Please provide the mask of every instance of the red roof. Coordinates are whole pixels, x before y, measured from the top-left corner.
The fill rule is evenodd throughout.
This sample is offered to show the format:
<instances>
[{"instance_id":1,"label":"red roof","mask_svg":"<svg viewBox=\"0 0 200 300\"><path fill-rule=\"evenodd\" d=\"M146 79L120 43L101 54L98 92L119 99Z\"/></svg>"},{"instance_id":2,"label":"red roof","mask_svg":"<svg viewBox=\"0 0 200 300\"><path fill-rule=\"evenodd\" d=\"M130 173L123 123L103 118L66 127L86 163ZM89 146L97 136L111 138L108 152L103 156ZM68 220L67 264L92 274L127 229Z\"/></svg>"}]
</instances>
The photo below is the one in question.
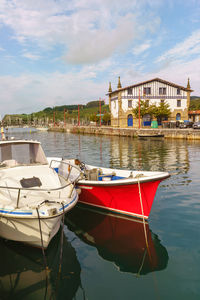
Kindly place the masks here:
<instances>
[{"instance_id":1,"label":"red roof","mask_svg":"<svg viewBox=\"0 0 200 300\"><path fill-rule=\"evenodd\" d=\"M200 114L200 110L192 110L194 111L189 111L188 114L196 114L194 115Z\"/></svg>"}]
</instances>

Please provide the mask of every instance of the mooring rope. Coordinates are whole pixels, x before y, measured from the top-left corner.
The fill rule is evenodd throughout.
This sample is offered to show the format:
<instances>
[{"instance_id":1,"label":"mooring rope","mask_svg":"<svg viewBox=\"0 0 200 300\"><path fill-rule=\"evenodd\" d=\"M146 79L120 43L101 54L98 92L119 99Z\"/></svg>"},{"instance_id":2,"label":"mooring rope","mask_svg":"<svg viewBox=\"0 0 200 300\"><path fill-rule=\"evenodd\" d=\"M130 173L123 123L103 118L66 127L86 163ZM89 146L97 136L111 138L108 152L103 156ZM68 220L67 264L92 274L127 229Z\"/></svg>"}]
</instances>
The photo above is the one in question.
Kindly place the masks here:
<instances>
[{"instance_id":1,"label":"mooring rope","mask_svg":"<svg viewBox=\"0 0 200 300\"><path fill-rule=\"evenodd\" d=\"M63 248L64 232L64 218L65 214L64 209L64 204L62 203L61 202L63 211L62 218L62 227L61 231L60 246L60 252L59 263L58 272L56 280L55 291L55 296L57 300L57 296L59 285L59 281L61 273L62 262L63 256Z\"/></svg>"},{"instance_id":2,"label":"mooring rope","mask_svg":"<svg viewBox=\"0 0 200 300\"><path fill-rule=\"evenodd\" d=\"M61 272L62 259L63 255L63 245L64 229L64 218L65 214L64 209L64 204L62 203L61 202L63 211L62 220L62 225L61 236L60 249L60 253L59 268L59 276Z\"/></svg>"},{"instance_id":3,"label":"mooring rope","mask_svg":"<svg viewBox=\"0 0 200 300\"><path fill-rule=\"evenodd\" d=\"M144 254L142 260L142 262L137 274L136 273L136 277L139 277L140 275L140 273L143 267L145 261L147 250L148 249L145 249Z\"/></svg>"},{"instance_id":4,"label":"mooring rope","mask_svg":"<svg viewBox=\"0 0 200 300\"><path fill-rule=\"evenodd\" d=\"M41 244L43 256L44 262L45 271L46 275L46 286L44 299L46 299L48 286L48 275L47 271L48 269L46 257L44 249L43 238L42 234L41 221L38 209L38 207L36 207L37 215L38 215L39 227L40 232Z\"/></svg>"},{"instance_id":5,"label":"mooring rope","mask_svg":"<svg viewBox=\"0 0 200 300\"><path fill-rule=\"evenodd\" d=\"M138 183L139 195L141 207L143 220L144 231L146 244L147 248L147 253L148 251L149 258L152 264L152 259L149 247L147 235L146 229L144 216L144 212L142 200L141 190L139 178L138 176ZM158 287L157 283L156 278L155 279L153 275L155 287L155 289L157 293L157 295L156 295L158 299L160 299ZM142 269L146 255L146 252L143 258L142 264L138 272L137 276L139 276L140 273Z\"/></svg>"},{"instance_id":6,"label":"mooring rope","mask_svg":"<svg viewBox=\"0 0 200 300\"><path fill-rule=\"evenodd\" d=\"M147 247L148 248L149 248L146 229L145 223L144 212L142 200L141 190L139 176L138 178L138 182L139 196L141 208L143 221L144 231L145 239Z\"/></svg>"}]
</instances>

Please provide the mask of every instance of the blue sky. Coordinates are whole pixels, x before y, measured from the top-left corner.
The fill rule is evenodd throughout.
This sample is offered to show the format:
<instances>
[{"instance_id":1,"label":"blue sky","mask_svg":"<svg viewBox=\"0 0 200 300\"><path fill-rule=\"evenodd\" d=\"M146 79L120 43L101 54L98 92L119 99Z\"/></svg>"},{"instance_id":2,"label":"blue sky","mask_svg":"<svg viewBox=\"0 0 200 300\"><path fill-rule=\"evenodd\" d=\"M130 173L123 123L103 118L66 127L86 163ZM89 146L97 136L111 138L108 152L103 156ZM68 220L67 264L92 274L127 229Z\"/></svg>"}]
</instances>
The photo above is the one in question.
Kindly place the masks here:
<instances>
[{"instance_id":1,"label":"blue sky","mask_svg":"<svg viewBox=\"0 0 200 300\"><path fill-rule=\"evenodd\" d=\"M108 85L110 81L115 90L120 75L122 86L126 86L157 77L185 86L189 76L193 95L200 95L200 0L74 0L0 0L0 93L1 115L8 113L29 113L41 110L48 106L52 107L57 105L72 104L83 104L100 98L107 100Z\"/></svg>"}]
</instances>

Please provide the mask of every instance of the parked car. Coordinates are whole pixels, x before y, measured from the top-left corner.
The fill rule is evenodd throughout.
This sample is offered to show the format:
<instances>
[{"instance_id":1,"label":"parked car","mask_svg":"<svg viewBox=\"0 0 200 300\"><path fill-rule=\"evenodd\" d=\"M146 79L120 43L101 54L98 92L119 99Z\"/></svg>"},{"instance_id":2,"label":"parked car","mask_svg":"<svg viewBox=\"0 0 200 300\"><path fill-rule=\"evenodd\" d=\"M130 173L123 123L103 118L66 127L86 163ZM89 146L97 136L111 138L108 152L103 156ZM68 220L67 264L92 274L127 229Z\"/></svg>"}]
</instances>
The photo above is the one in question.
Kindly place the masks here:
<instances>
[{"instance_id":1,"label":"parked car","mask_svg":"<svg viewBox=\"0 0 200 300\"><path fill-rule=\"evenodd\" d=\"M179 124L179 128L192 128L194 123L192 121L184 120L184 122L182 122Z\"/></svg>"},{"instance_id":2,"label":"parked car","mask_svg":"<svg viewBox=\"0 0 200 300\"><path fill-rule=\"evenodd\" d=\"M193 129L200 129L200 121L198 122L194 122L193 127Z\"/></svg>"}]
</instances>

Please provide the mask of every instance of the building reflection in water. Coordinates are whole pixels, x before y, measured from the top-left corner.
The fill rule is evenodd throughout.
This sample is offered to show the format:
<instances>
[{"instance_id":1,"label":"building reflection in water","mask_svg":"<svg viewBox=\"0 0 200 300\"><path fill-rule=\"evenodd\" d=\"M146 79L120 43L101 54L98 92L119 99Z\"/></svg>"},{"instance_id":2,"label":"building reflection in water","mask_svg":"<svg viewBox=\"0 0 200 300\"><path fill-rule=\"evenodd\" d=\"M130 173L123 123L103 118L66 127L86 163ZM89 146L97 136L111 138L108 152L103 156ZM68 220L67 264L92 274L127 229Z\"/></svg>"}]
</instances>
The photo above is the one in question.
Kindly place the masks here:
<instances>
[{"instance_id":1,"label":"building reflection in water","mask_svg":"<svg viewBox=\"0 0 200 300\"><path fill-rule=\"evenodd\" d=\"M161 243L157 235L152 233L147 222L143 224L142 220L115 214L107 214L99 210L89 209L79 205L71 211L65 216L65 223L71 231L72 231L84 242L97 248L99 255L106 260L113 262L120 270L120 271L133 273L137 275L144 275L153 271L165 269L168 262L168 254L166 249ZM147 236L147 241L145 240L144 229L144 225Z\"/></svg>"},{"instance_id":2,"label":"building reflection in water","mask_svg":"<svg viewBox=\"0 0 200 300\"><path fill-rule=\"evenodd\" d=\"M81 269L76 254L75 250L65 237L63 239L63 245L61 242L61 233L59 232L51 242L46 252L46 256L48 269L46 271L44 267L44 261L41 250L23 245L23 244L0 239L0 257L1 261L0 276L0 297L2 300L7 299L61 299L69 300L73 299L79 287L81 287L80 274ZM62 259L61 271L59 273L60 256ZM63 255L61 257L61 248Z\"/></svg>"},{"instance_id":3,"label":"building reflection in water","mask_svg":"<svg viewBox=\"0 0 200 300\"><path fill-rule=\"evenodd\" d=\"M187 173L189 169L189 164L188 143L181 140L166 140L168 139L160 140L140 140L136 138L119 137L112 137L110 141L110 168L124 168L142 170L150 170L155 171L160 170L164 171L165 170L172 172Z\"/></svg>"}]
</instances>

